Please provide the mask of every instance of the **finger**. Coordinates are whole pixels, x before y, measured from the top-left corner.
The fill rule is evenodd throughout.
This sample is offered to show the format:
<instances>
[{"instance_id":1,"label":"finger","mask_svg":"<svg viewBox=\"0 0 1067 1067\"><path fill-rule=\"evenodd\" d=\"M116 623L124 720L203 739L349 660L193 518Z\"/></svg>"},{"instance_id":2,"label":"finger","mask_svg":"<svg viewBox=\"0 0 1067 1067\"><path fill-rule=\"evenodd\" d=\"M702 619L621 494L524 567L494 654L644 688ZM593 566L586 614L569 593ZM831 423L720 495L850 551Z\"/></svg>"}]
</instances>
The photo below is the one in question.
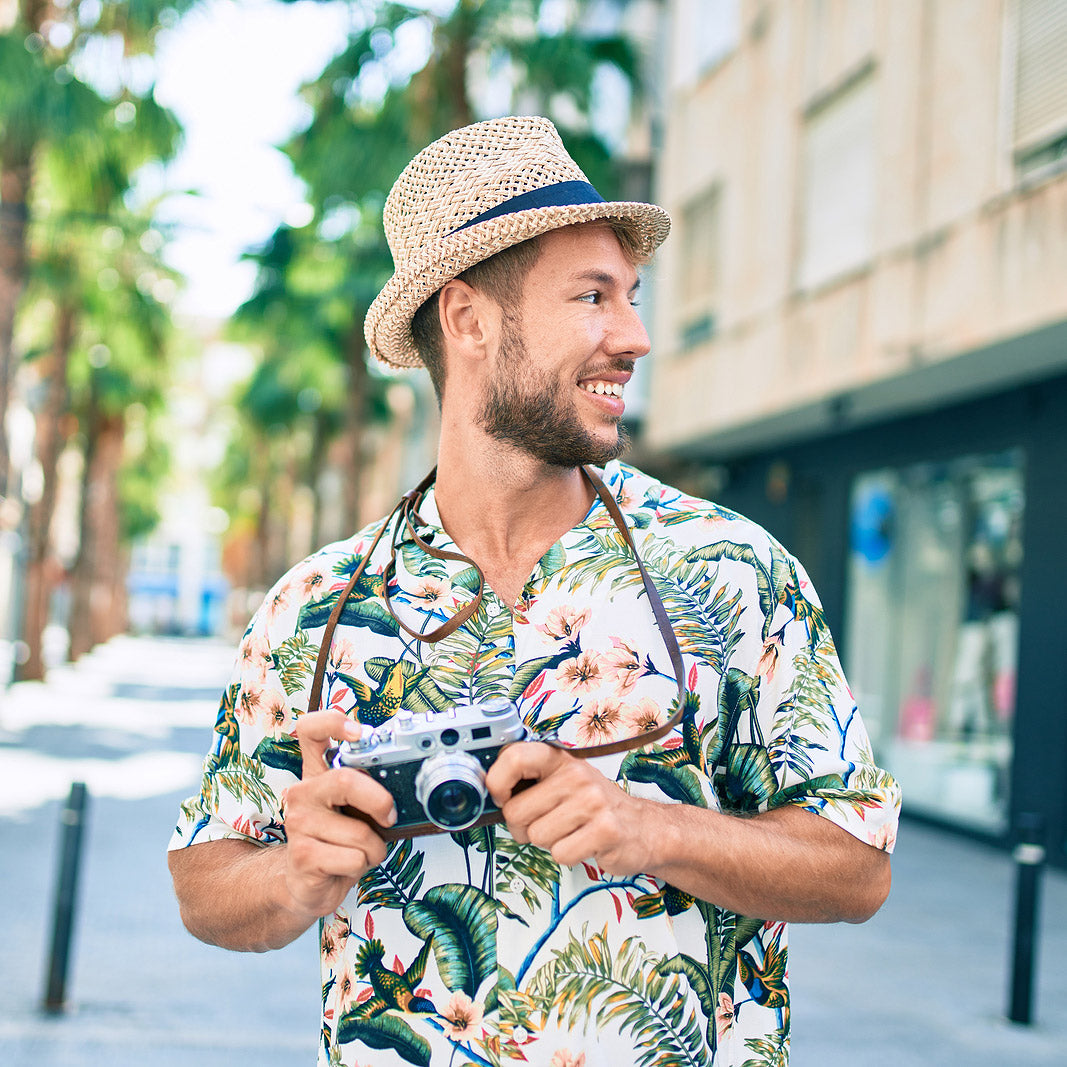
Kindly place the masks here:
<instances>
[{"instance_id":1,"label":"finger","mask_svg":"<svg viewBox=\"0 0 1067 1067\"><path fill-rule=\"evenodd\" d=\"M486 786L498 807L502 807L513 795L516 785L521 781L540 781L553 772L567 757L563 750L538 742L518 742L504 747L491 766L486 777Z\"/></svg>"},{"instance_id":2,"label":"finger","mask_svg":"<svg viewBox=\"0 0 1067 1067\"><path fill-rule=\"evenodd\" d=\"M525 835L529 842L543 849L552 850L557 843L580 830L587 822L587 815L574 805L553 804L552 806L531 816L518 816L524 828ZM504 816L510 823L509 814L513 814L506 811Z\"/></svg>"},{"instance_id":3,"label":"finger","mask_svg":"<svg viewBox=\"0 0 1067 1067\"><path fill-rule=\"evenodd\" d=\"M367 814L382 826L391 826L396 820L395 800L386 788L363 771L347 768L328 769L301 785L305 787L299 790L296 785L290 789L288 810L292 811L294 801L308 803L312 818L317 818L341 808L350 807Z\"/></svg>"},{"instance_id":4,"label":"finger","mask_svg":"<svg viewBox=\"0 0 1067 1067\"><path fill-rule=\"evenodd\" d=\"M324 753L335 741L359 739L361 729L360 724L339 711L323 710L303 715L295 722L294 733L300 745L302 761L302 776L306 779L322 774L328 769L324 761Z\"/></svg>"}]
</instances>

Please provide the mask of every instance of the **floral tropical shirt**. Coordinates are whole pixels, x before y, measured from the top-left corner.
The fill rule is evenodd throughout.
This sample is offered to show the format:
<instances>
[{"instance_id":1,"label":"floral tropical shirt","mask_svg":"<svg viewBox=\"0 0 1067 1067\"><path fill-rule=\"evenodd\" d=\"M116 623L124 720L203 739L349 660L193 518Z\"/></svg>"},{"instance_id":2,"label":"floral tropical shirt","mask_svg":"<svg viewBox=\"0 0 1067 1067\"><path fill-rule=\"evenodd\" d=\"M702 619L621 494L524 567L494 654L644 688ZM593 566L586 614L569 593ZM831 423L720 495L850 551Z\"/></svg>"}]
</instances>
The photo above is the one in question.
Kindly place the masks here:
<instances>
[{"instance_id":1,"label":"floral tropical shirt","mask_svg":"<svg viewBox=\"0 0 1067 1067\"><path fill-rule=\"evenodd\" d=\"M785 1065L790 1029L786 925L771 916L741 916L692 897L647 874L614 878L590 863L562 869L545 850L515 842L502 825L397 842L321 925L322 1013L319 1064L453 1066L524 1063L558 1067ZM659 742L596 760L602 772L634 795L746 814L792 803L826 818L867 843L892 849L900 797L894 780L877 767L814 591L800 565L760 528L729 510L688 496L620 463L604 471L675 628L684 659L686 687L681 725ZM399 711L430 712L503 694L515 701L527 724L578 747L635 735L667 719L678 705L677 683L633 558L599 498L585 517L541 558L516 605L506 605L487 588L480 609L453 634L430 644L410 640L383 605L382 586L390 536L383 538L343 612L329 655L322 702L375 726ZM292 724L306 710L316 653L329 612L381 523L296 565L272 590L245 634L232 683L224 694L199 794L183 804L171 848L222 838L249 839L269 847L285 839L283 800L301 767ZM466 564L432 558L402 536L389 589L394 610L416 631L434 630L476 595L478 575ZM418 510L436 549L456 550L440 524L431 489Z\"/></svg>"}]
</instances>

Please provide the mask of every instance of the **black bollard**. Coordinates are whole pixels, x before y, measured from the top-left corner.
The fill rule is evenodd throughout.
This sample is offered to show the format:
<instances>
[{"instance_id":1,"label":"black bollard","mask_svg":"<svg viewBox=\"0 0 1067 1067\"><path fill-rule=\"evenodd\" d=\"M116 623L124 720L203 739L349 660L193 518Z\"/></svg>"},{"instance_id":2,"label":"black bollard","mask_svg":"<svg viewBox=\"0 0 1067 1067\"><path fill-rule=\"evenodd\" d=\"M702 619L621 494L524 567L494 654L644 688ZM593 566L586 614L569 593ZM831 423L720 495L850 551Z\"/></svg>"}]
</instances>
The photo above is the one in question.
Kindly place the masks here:
<instances>
[{"instance_id":1,"label":"black bollard","mask_svg":"<svg viewBox=\"0 0 1067 1067\"><path fill-rule=\"evenodd\" d=\"M1038 917L1040 902L1040 881L1046 859L1044 840L1044 820L1039 813L1021 813L1017 824L1016 845L1013 854L1016 866L1015 920L1009 1017L1011 1021L1029 1025L1032 1019L1033 984L1038 936Z\"/></svg>"},{"instance_id":2,"label":"black bollard","mask_svg":"<svg viewBox=\"0 0 1067 1067\"><path fill-rule=\"evenodd\" d=\"M74 782L67 803L61 815L61 851L54 904L52 937L44 1011L51 1013L61 1012L65 1005L66 984L77 894L81 850L87 801L87 790L84 783Z\"/></svg>"}]
</instances>

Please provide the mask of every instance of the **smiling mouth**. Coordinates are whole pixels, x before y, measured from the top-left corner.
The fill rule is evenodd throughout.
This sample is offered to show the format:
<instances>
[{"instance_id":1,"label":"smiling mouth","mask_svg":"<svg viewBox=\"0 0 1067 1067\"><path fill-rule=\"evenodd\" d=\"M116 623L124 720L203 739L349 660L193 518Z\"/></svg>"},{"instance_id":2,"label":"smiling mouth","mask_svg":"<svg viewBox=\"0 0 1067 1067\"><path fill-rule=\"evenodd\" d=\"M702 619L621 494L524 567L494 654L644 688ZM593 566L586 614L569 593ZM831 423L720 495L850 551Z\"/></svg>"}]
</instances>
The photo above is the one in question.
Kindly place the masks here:
<instances>
[{"instance_id":1,"label":"smiling mouth","mask_svg":"<svg viewBox=\"0 0 1067 1067\"><path fill-rule=\"evenodd\" d=\"M620 383L600 381L594 382L583 382L579 383L580 388L590 393L598 395L606 395L620 398L623 396L624 386Z\"/></svg>"}]
</instances>

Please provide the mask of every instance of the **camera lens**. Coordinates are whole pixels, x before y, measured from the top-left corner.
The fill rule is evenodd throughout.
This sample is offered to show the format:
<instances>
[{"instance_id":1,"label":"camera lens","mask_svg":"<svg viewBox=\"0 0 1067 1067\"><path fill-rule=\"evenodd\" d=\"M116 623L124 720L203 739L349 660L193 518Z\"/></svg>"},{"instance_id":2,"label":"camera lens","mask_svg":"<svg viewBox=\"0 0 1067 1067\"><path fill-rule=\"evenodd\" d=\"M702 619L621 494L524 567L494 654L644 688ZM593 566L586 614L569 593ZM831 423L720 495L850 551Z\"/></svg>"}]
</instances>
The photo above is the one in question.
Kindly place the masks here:
<instances>
[{"instance_id":1,"label":"camera lens","mask_svg":"<svg viewBox=\"0 0 1067 1067\"><path fill-rule=\"evenodd\" d=\"M485 806L484 770L479 762L468 754L460 752L444 754L424 762L415 779L416 796L429 820L435 825L446 830L462 830L474 824L482 814Z\"/></svg>"}]
</instances>

